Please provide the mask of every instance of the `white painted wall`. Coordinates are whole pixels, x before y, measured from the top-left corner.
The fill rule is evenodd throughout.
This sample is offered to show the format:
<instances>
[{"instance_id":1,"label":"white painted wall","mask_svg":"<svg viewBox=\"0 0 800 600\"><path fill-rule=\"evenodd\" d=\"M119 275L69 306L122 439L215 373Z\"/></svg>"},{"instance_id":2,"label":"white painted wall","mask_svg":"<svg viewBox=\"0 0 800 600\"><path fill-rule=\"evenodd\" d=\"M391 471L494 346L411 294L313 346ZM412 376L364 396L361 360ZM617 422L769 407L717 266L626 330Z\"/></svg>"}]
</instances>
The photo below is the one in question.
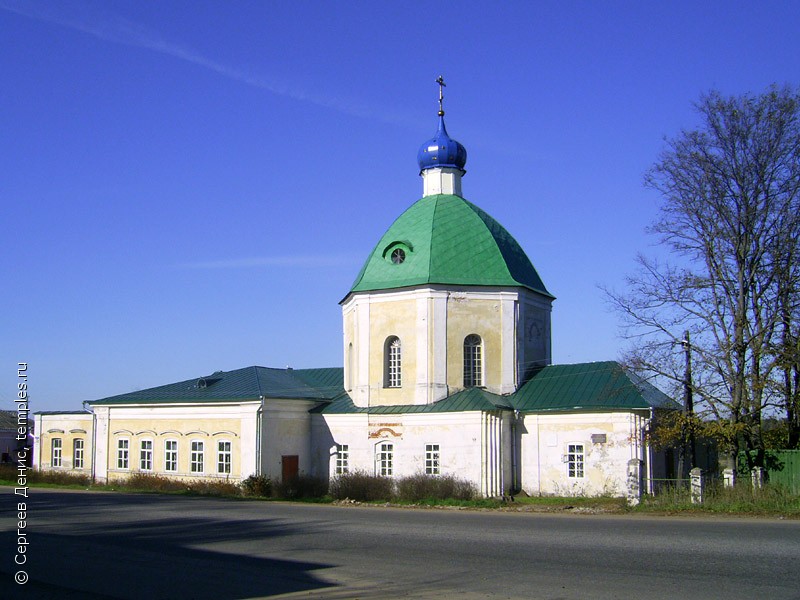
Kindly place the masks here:
<instances>
[{"instance_id":1,"label":"white painted wall","mask_svg":"<svg viewBox=\"0 0 800 600\"><path fill-rule=\"evenodd\" d=\"M625 490L627 462L634 457L644 461L643 443L643 429L647 421L646 415L624 412L607 413L580 413L534 414L524 415L520 423L522 489L530 495L624 495ZM565 460L568 444L583 444L585 451L585 477L569 479ZM606 434L606 443L592 443L592 434Z\"/></svg>"},{"instance_id":2,"label":"white painted wall","mask_svg":"<svg viewBox=\"0 0 800 600\"><path fill-rule=\"evenodd\" d=\"M448 167L436 167L423 170L421 174L423 181L423 196L427 196L439 194L462 195L462 186L461 179L465 172L459 169Z\"/></svg>"},{"instance_id":3,"label":"white painted wall","mask_svg":"<svg viewBox=\"0 0 800 600\"><path fill-rule=\"evenodd\" d=\"M441 473L454 475L471 481L484 496L498 496L507 492L510 481L510 436L509 413L502 415L473 411L456 413L410 413L395 415L368 415L364 414L312 415L312 452L316 463L313 474L322 478L334 476L336 463L335 444L349 445L349 469L376 474L376 446L383 442L391 442L394 447L393 465L395 478L424 473L426 444L439 444Z\"/></svg>"},{"instance_id":4,"label":"white painted wall","mask_svg":"<svg viewBox=\"0 0 800 600\"><path fill-rule=\"evenodd\" d=\"M298 456L298 474L303 475L310 475L312 471L311 440L311 417L309 410L315 406L318 402L299 400L265 399L261 419L261 473L276 481L280 481L282 476L282 456Z\"/></svg>"}]
</instances>

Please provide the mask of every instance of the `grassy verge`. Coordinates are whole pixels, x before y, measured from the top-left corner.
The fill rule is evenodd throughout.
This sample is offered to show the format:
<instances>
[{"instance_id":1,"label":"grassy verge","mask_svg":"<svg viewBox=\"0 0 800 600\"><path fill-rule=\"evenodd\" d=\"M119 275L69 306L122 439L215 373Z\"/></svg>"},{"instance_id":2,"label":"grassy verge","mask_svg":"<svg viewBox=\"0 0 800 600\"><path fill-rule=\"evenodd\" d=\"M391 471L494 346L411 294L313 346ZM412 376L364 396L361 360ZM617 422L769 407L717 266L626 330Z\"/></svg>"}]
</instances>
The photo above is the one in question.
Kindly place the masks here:
<instances>
[{"instance_id":1,"label":"grassy verge","mask_svg":"<svg viewBox=\"0 0 800 600\"><path fill-rule=\"evenodd\" d=\"M674 489L655 496L645 496L635 511L652 513L719 514L751 516L772 516L796 519L800 518L800 496L791 493L783 486L767 484L760 489L753 489L748 481L729 488L718 485L709 486L706 490L703 504L693 504L688 490Z\"/></svg>"},{"instance_id":2,"label":"grassy verge","mask_svg":"<svg viewBox=\"0 0 800 600\"><path fill-rule=\"evenodd\" d=\"M800 519L800 497L779 486L769 485L755 491L748 483L731 488L709 486L703 504L692 504L687 490L673 490L654 496L645 496L637 507L629 508L623 498L604 496L591 497L519 496L506 500L481 498L472 484L454 477L417 475L396 480L357 472L334 478L329 488L316 478L301 477L290 483L274 483L267 477L251 477L240 483L218 480L179 480L146 473L133 473L127 479L105 484L92 484L88 476L64 471L27 471L27 485L32 487L171 494L327 503L507 510L522 512L557 512L621 514L632 513L671 515L732 515ZM0 486L18 486L17 471L10 467L0 466Z\"/></svg>"}]
</instances>

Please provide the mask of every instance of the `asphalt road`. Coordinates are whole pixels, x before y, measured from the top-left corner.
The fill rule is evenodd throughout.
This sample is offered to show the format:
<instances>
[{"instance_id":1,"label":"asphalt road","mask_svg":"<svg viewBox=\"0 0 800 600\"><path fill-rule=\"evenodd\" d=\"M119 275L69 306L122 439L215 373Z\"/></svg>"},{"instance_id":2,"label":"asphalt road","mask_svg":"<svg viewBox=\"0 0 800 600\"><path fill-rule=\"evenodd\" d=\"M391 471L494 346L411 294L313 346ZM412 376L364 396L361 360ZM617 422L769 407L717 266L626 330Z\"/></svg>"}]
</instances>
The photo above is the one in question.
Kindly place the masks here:
<instances>
[{"instance_id":1,"label":"asphalt road","mask_svg":"<svg viewBox=\"0 0 800 600\"><path fill-rule=\"evenodd\" d=\"M0 488L0 598L123 599L189 598L223 600L266 597L311 598L410 598L647 599L800 599L800 521L533 514L306 505L148 495L30 490L27 518L27 562L22 568L31 576L27 585L14 584L16 545L16 502L12 488Z\"/></svg>"}]
</instances>

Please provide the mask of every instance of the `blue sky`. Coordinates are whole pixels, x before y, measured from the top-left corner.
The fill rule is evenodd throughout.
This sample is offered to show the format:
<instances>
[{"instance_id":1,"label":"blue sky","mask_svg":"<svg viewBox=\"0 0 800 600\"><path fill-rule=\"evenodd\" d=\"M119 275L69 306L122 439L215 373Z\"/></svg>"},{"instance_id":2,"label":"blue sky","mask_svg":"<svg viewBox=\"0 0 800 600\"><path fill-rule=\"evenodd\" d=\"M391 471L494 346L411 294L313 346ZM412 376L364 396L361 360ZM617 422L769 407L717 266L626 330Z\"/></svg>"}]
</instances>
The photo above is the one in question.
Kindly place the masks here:
<instances>
[{"instance_id":1,"label":"blue sky","mask_svg":"<svg viewBox=\"0 0 800 600\"><path fill-rule=\"evenodd\" d=\"M78 409L80 402L249 365L309 367L342 365L340 301L375 243L396 217L422 195L415 159L418 147L436 131L437 75L445 75L448 131L469 150L463 194L501 222L523 246L556 300L552 317L555 363L615 359L626 346L597 284L620 288L637 252L658 253L644 229L656 214L659 198L641 185L643 173L657 158L665 138L698 123L692 104L711 88L727 94L759 93L772 83L797 85L800 11L793 2L540 2L472 3L118 1L23 2L0 0L0 282L0 399L4 408L14 409L17 362L28 362L32 410Z\"/></svg>"}]
</instances>

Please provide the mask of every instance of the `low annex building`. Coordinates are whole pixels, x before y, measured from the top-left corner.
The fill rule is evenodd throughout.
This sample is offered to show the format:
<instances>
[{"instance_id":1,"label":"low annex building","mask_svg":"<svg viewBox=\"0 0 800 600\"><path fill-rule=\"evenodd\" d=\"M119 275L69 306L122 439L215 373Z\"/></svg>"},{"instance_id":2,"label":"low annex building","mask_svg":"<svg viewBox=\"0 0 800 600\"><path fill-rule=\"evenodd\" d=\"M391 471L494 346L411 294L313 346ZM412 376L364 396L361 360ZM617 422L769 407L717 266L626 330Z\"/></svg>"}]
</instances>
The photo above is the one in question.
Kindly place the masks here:
<instances>
[{"instance_id":1,"label":"low annex building","mask_svg":"<svg viewBox=\"0 0 800 600\"><path fill-rule=\"evenodd\" d=\"M645 434L656 410L680 408L678 404L613 361L553 366L551 358L551 308L554 299L520 245L497 221L461 195L467 149L449 136L445 127L440 80L438 131L417 152L424 195L399 216L377 243L343 300L343 368L279 369L252 366L85 403L88 412L36 414L36 456L38 469L81 469L102 482L140 471L187 479L199 477L240 480L254 473L285 479L302 474L325 478L355 470L393 477L425 473L430 475L451 474L472 481L485 497L512 494L625 494L628 463L637 460L646 479L663 472L664 460L648 447Z\"/></svg>"}]
</instances>

